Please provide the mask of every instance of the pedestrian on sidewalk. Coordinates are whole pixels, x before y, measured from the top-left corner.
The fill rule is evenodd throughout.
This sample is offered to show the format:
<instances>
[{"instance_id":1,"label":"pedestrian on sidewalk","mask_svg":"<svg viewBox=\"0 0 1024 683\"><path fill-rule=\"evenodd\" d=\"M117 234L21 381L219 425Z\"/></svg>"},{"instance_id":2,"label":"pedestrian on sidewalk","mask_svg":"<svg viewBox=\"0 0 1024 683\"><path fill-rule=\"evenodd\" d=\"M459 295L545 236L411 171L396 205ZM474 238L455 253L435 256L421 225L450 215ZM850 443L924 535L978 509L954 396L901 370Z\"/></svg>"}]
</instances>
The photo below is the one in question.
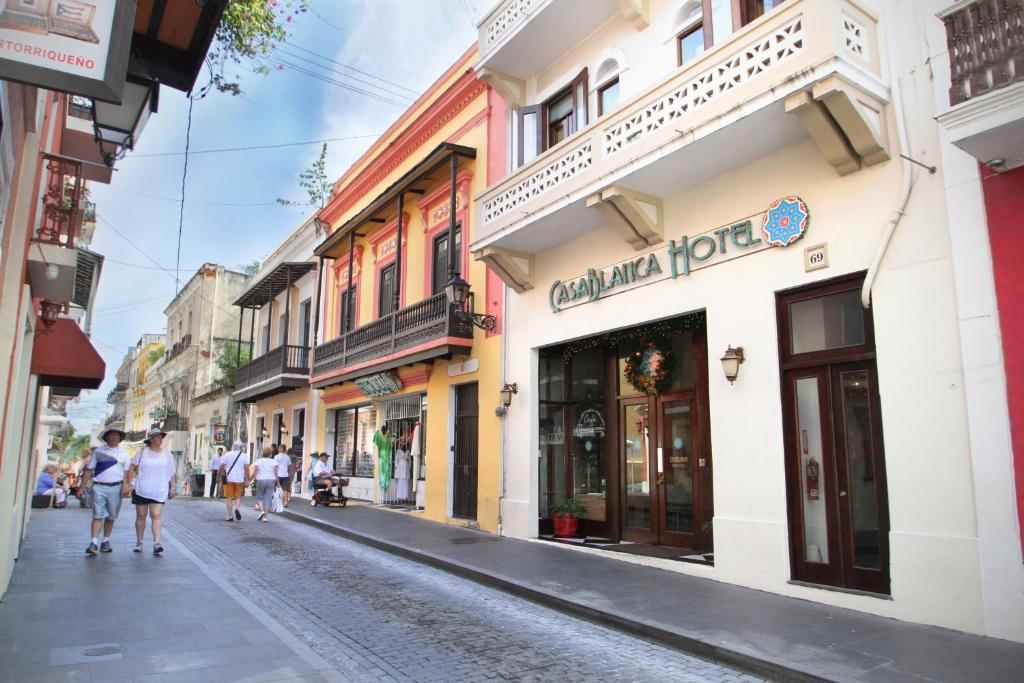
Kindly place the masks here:
<instances>
[{"instance_id":1,"label":"pedestrian on sidewalk","mask_svg":"<svg viewBox=\"0 0 1024 683\"><path fill-rule=\"evenodd\" d=\"M132 489L132 502L136 507L136 520L135 524L137 540L134 552L142 552L147 515L150 519L154 555L164 552L160 541L161 535L163 507L167 500L175 497L176 485L176 468L174 460L170 453L161 447L167 434L159 428L152 428L147 434L143 447L132 460L127 479Z\"/></svg>"},{"instance_id":2,"label":"pedestrian on sidewalk","mask_svg":"<svg viewBox=\"0 0 1024 683\"><path fill-rule=\"evenodd\" d=\"M37 495L44 495L53 497L53 507L64 507L66 499L66 485L59 485L57 482L57 465L52 462L48 462L37 478L35 493Z\"/></svg>"},{"instance_id":3,"label":"pedestrian on sidewalk","mask_svg":"<svg viewBox=\"0 0 1024 683\"><path fill-rule=\"evenodd\" d=\"M284 507L288 507L290 501L291 491L291 482L294 475L294 471L292 461L285 446L281 445L278 453L274 458L278 468L278 481L282 491L282 501Z\"/></svg>"},{"instance_id":4,"label":"pedestrian on sidewalk","mask_svg":"<svg viewBox=\"0 0 1024 683\"><path fill-rule=\"evenodd\" d=\"M91 527L91 540L85 553L93 556L100 552L108 553L112 551L110 540L113 528L120 511L122 498L127 497L129 490L125 480L122 462L128 461L128 452L119 445L127 434L118 428L109 428L100 437L104 444L93 451L83 470L83 478L80 486L82 490L88 490L89 485L94 485L92 497L93 513ZM100 537L101 526L104 533Z\"/></svg>"},{"instance_id":5,"label":"pedestrian on sidewalk","mask_svg":"<svg viewBox=\"0 0 1024 683\"><path fill-rule=\"evenodd\" d=\"M221 459L219 469L219 478L223 483L223 488L226 500L227 512L226 522L241 521L240 505L246 481L246 470L248 463L248 458L244 450L244 445L239 439L232 444L232 450L224 454Z\"/></svg>"},{"instance_id":6,"label":"pedestrian on sidewalk","mask_svg":"<svg viewBox=\"0 0 1024 683\"><path fill-rule=\"evenodd\" d=\"M256 492L257 506L260 511L259 520L267 523L272 504L275 490L279 485L279 469L278 464L275 460L273 450L269 447L264 447L261 453L261 457L253 463L249 478L256 481Z\"/></svg>"},{"instance_id":7,"label":"pedestrian on sidewalk","mask_svg":"<svg viewBox=\"0 0 1024 683\"><path fill-rule=\"evenodd\" d=\"M222 446L217 449L217 454L211 459L209 464L210 476L210 490L209 497L214 498L217 494L220 464L224 454L224 450Z\"/></svg>"}]
</instances>

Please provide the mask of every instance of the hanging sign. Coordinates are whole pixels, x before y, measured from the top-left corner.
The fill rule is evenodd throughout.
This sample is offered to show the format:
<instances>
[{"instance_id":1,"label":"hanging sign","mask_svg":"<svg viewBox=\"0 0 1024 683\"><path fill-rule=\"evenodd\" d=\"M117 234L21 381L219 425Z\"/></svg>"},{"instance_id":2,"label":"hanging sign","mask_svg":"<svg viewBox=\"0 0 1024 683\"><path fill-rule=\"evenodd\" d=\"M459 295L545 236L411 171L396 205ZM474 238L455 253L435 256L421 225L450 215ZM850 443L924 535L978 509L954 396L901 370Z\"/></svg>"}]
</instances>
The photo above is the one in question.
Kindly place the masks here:
<instances>
[{"instance_id":1,"label":"hanging sign","mask_svg":"<svg viewBox=\"0 0 1024 683\"><path fill-rule=\"evenodd\" d=\"M214 424L212 427L212 438L211 440L214 445L221 446L226 445L226 425L222 424Z\"/></svg>"},{"instance_id":2,"label":"hanging sign","mask_svg":"<svg viewBox=\"0 0 1024 683\"><path fill-rule=\"evenodd\" d=\"M127 69L136 5L133 0L95 0L84 2L78 0L7 0L0 13L0 72L6 78L50 89L117 103L121 100Z\"/></svg>"},{"instance_id":3,"label":"hanging sign","mask_svg":"<svg viewBox=\"0 0 1024 683\"><path fill-rule=\"evenodd\" d=\"M377 397L396 392L401 389L402 385L400 380L396 374L392 372L385 372L354 380L355 384L366 397Z\"/></svg>"},{"instance_id":4,"label":"hanging sign","mask_svg":"<svg viewBox=\"0 0 1024 683\"><path fill-rule=\"evenodd\" d=\"M804 202L797 196L787 196L774 201L764 212L692 237L685 236L678 240L669 240L667 247L661 247L602 269L589 268L586 274L564 281L555 281L549 290L549 304L553 312L595 301L600 298L664 280L688 276L694 271L774 247L787 247L803 237L809 222L809 212ZM755 228L755 221L760 223L759 229Z\"/></svg>"}]
</instances>

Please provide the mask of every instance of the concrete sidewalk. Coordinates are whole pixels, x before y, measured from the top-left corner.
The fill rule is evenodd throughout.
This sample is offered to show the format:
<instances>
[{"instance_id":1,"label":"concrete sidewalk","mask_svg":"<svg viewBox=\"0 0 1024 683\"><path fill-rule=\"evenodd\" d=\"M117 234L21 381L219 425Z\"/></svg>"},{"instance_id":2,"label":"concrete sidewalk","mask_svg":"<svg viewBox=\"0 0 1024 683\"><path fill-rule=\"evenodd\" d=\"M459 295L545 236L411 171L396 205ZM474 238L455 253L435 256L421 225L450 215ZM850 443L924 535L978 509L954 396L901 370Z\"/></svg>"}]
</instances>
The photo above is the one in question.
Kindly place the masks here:
<instances>
[{"instance_id":1,"label":"concrete sidewalk","mask_svg":"<svg viewBox=\"0 0 1024 683\"><path fill-rule=\"evenodd\" d=\"M1024 645L870 615L576 551L558 545L517 540L425 521L410 515L355 505L345 508L312 508L298 499L284 515L335 534L461 575L574 615L772 678L788 680L1013 682L1024 680Z\"/></svg>"},{"instance_id":2,"label":"concrete sidewalk","mask_svg":"<svg viewBox=\"0 0 1024 683\"><path fill-rule=\"evenodd\" d=\"M29 529L8 590L0 604L0 682L63 681L116 683L122 681L168 683L177 681L195 683L234 681L337 681L341 678L319 657L198 560L169 534L164 533L165 554L154 557L148 531L144 553L134 553L134 509L126 504L112 541L114 552L91 557L85 555L91 509L33 510ZM177 503L168 504L166 515L173 517Z\"/></svg>"}]
</instances>

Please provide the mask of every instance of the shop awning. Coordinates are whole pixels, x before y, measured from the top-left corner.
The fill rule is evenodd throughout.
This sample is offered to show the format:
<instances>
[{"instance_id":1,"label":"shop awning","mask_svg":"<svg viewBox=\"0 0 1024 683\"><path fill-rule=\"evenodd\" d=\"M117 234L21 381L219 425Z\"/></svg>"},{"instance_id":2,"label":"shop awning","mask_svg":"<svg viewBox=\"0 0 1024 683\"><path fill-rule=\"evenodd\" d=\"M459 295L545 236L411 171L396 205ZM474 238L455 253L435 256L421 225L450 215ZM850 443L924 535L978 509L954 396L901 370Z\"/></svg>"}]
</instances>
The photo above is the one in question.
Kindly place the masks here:
<instances>
[{"instance_id":1,"label":"shop awning","mask_svg":"<svg viewBox=\"0 0 1024 683\"><path fill-rule=\"evenodd\" d=\"M98 389L105 376L105 363L81 329L72 319L60 318L48 329L40 321L36 332L31 363L31 373L39 376L40 385L82 389Z\"/></svg>"},{"instance_id":2,"label":"shop awning","mask_svg":"<svg viewBox=\"0 0 1024 683\"><path fill-rule=\"evenodd\" d=\"M453 156L463 159L476 159L476 149L469 147L445 142L438 145L433 151L379 195L364 209L339 227L313 251L316 256L330 258L338 258L347 254L348 244L348 233L359 228L372 220L380 220L377 215L391 210L398 195L405 192L423 190L416 186L433 182L441 183L441 179L431 179L432 174L443 168L447 168Z\"/></svg>"},{"instance_id":3,"label":"shop awning","mask_svg":"<svg viewBox=\"0 0 1024 683\"><path fill-rule=\"evenodd\" d=\"M245 308L258 308L265 305L304 275L316 268L316 264L312 262L286 262L280 264L260 279L240 296L233 305Z\"/></svg>"}]
</instances>

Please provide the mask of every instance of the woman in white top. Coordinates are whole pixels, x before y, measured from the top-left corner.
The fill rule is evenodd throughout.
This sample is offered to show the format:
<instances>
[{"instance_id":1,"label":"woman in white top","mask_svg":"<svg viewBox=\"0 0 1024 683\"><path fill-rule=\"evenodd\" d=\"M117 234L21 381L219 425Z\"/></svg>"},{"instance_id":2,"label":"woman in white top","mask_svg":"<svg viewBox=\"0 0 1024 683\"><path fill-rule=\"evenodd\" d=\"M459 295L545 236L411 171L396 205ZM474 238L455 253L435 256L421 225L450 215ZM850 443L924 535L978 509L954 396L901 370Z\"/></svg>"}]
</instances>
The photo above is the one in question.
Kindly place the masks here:
<instances>
[{"instance_id":1,"label":"woman in white top","mask_svg":"<svg viewBox=\"0 0 1024 683\"><path fill-rule=\"evenodd\" d=\"M274 458L273 448L264 447L259 458L251 465L250 480L256 479L256 492L257 506L260 511L259 519L264 522L268 522L268 514L271 508L275 489L279 486L278 477L278 465Z\"/></svg>"},{"instance_id":2,"label":"woman in white top","mask_svg":"<svg viewBox=\"0 0 1024 683\"><path fill-rule=\"evenodd\" d=\"M134 552L142 552L147 514L151 521L151 530L154 544L153 549L154 555L164 552L160 541L163 506L168 499L175 496L176 466L170 453L162 449L162 443L167 434L160 429L154 428L149 431L144 442L145 446L133 457L127 477L127 482L132 488L132 502L136 507L136 528L137 542Z\"/></svg>"}]
</instances>

